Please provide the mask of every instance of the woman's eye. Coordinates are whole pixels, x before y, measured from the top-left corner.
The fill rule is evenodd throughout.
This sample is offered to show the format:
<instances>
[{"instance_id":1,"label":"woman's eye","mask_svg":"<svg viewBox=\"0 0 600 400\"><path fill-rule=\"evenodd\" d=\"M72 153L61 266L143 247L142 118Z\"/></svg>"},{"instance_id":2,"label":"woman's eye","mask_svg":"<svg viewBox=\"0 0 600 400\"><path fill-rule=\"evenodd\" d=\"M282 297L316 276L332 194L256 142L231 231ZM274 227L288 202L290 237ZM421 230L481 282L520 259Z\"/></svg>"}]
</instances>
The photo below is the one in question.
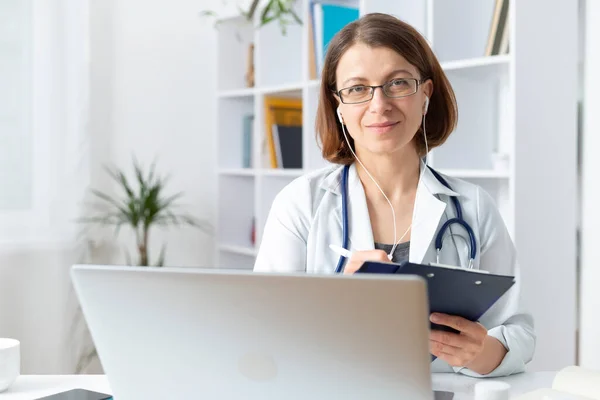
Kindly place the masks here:
<instances>
[{"instance_id":1,"label":"woman's eye","mask_svg":"<svg viewBox=\"0 0 600 400\"><path fill-rule=\"evenodd\" d=\"M392 80L392 85L395 86L404 86L408 83L404 80L394 80L393 82Z\"/></svg>"},{"instance_id":2,"label":"woman's eye","mask_svg":"<svg viewBox=\"0 0 600 400\"><path fill-rule=\"evenodd\" d=\"M351 87L349 90L350 93L360 93L365 89L364 86L354 86L356 87Z\"/></svg>"}]
</instances>

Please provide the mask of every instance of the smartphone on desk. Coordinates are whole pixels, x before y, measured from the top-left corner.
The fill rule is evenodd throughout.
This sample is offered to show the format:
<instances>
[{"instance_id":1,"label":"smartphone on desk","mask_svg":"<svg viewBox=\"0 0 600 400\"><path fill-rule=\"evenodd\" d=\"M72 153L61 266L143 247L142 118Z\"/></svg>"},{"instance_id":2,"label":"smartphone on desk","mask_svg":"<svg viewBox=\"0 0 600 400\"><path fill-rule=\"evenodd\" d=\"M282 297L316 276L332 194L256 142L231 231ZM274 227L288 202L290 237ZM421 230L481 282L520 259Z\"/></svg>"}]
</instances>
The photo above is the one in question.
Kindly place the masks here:
<instances>
[{"instance_id":1,"label":"smartphone on desk","mask_svg":"<svg viewBox=\"0 0 600 400\"><path fill-rule=\"evenodd\" d=\"M74 389L44 397L35 400L113 400L112 396L108 394L101 393L78 388L79 389Z\"/></svg>"}]
</instances>

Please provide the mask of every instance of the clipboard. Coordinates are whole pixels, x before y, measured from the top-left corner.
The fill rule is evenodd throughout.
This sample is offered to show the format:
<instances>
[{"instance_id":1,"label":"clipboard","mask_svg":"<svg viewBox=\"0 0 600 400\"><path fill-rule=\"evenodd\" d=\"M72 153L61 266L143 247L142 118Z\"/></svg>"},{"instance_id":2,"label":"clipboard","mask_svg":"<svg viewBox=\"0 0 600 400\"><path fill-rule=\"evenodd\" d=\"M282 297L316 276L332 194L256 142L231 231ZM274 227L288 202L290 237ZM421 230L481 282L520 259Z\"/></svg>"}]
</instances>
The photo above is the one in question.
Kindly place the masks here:
<instances>
[{"instance_id":1,"label":"clipboard","mask_svg":"<svg viewBox=\"0 0 600 400\"><path fill-rule=\"evenodd\" d=\"M463 268L411 263L407 261L399 263L367 261L356 273L379 273L417 275L423 277L427 282L427 286L430 314L436 312L459 316L474 322L478 321L485 312L495 304L515 283L514 276L498 275L480 271ZM459 333L455 329L445 326L431 323L431 329L441 330L450 332Z\"/></svg>"}]
</instances>

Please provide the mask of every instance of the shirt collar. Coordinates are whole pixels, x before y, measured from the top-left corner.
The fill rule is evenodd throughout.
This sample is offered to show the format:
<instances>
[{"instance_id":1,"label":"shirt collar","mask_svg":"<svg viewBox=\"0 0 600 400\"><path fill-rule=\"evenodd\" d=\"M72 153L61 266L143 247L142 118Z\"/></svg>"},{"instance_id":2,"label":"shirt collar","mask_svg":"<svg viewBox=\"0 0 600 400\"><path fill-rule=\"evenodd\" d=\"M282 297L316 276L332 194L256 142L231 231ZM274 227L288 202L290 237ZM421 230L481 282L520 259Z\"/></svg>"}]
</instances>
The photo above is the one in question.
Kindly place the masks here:
<instances>
[{"instance_id":1,"label":"shirt collar","mask_svg":"<svg viewBox=\"0 0 600 400\"><path fill-rule=\"evenodd\" d=\"M427 190L432 194L444 194L450 196L460 196L460 194L447 187L439 180L425 163L421 160L420 167L421 178L418 185L424 185ZM340 167L333 169L325 178L321 185L322 188L336 194L341 194L341 183L344 166L340 166ZM358 175L356 169L356 162L350 165L348 177L348 184L350 185L358 179ZM442 177L447 180L445 176Z\"/></svg>"}]
</instances>

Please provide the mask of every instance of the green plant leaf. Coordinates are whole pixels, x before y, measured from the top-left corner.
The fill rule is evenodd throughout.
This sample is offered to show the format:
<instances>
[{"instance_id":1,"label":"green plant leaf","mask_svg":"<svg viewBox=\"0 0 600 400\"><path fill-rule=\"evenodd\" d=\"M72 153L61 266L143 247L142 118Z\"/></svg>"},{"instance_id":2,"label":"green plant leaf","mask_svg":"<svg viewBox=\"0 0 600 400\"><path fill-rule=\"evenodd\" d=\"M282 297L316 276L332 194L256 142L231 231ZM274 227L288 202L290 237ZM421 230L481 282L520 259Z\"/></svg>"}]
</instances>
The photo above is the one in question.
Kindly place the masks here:
<instances>
[{"instance_id":1,"label":"green plant leaf","mask_svg":"<svg viewBox=\"0 0 600 400\"><path fill-rule=\"evenodd\" d=\"M297 23L301 25L302 25L302 21L301 19L293 9L291 6L289 9L289 12L292 16L296 22Z\"/></svg>"},{"instance_id":2,"label":"green plant leaf","mask_svg":"<svg viewBox=\"0 0 600 400\"><path fill-rule=\"evenodd\" d=\"M149 245L148 239L152 226L176 226L189 225L209 231L210 227L209 223L198 220L187 214L174 212L178 206L177 201L183 196L183 192L167 194L166 184L170 176L163 177L156 174L156 161L155 159L147 170L133 156L133 180L129 181L122 169L105 167L105 169L122 190L118 195L112 196L95 189L91 189L91 193L100 200L99 211L78 220L83 222L114 226L114 235L118 234L123 226L129 226L135 235L135 245L139 256L136 265L151 265L148 253ZM164 262L164 253L158 256L160 263ZM128 254L129 259L128 263L131 264L131 260Z\"/></svg>"},{"instance_id":3,"label":"green plant leaf","mask_svg":"<svg viewBox=\"0 0 600 400\"><path fill-rule=\"evenodd\" d=\"M130 266L133 265L132 262L130 255L127 249L125 247L124 252L126 263L126 264Z\"/></svg>"},{"instance_id":4,"label":"green plant leaf","mask_svg":"<svg viewBox=\"0 0 600 400\"><path fill-rule=\"evenodd\" d=\"M216 17L217 15L215 11L211 10L202 10L199 15L202 17Z\"/></svg>"},{"instance_id":5,"label":"green plant leaf","mask_svg":"<svg viewBox=\"0 0 600 400\"><path fill-rule=\"evenodd\" d=\"M156 159L151 163L149 172L148 177L148 181L151 182L154 178L156 163Z\"/></svg>"},{"instance_id":6,"label":"green plant leaf","mask_svg":"<svg viewBox=\"0 0 600 400\"><path fill-rule=\"evenodd\" d=\"M163 245L159 254L159 257L156 266L160 267L164 266L165 259L166 253L166 244L163 244Z\"/></svg>"},{"instance_id":7,"label":"green plant leaf","mask_svg":"<svg viewBox=\"0 0 600 400\"><path fill-rule=\"evenodd\" d=\"M273 1L271 0L263 9L262 14L261 12L260 20L263 21L266 19L267 19L268 14L270 10L270 7Z\"/></svg>"},{"instance_id":8,"label":"green plant leaf","mask_svg":"<svg viewBox=\"0 0 600 400\"><path fill-rule=\"evenodd\" d=\"M124 173L118 170L117 174L118 178L118 182L119 182L129 198L133 198L135 195L129 184L127 179Z\"/></svg>"},{"instance_id":9,"label":"green plant leaf","mask_svg":"<svg viewBox=\"0 0 600 400\"><path fill-rule=\"evenodd\" d=\"M249 11L246 13L244 13L246 17L248 20L252 20L254 16L256 10L258 6L259 0L253 0L249 8Z\"/></svg>"},{"instance_id":10,"label":"green plant leaf","mask_svg":"<svg viewBox=\"0 0 600 400\"><path fill-rule=\"evenodd\" d=\"M182 197L183 196L183 192L179 192L165 199L160 202L161 209L166 209L173 204L174 201Z\"/></svg>"},{"instance_id":11,"label":"green plant leaf","mask_svg":"<svg viewBox=\"0 0 600 400\"><path fill-rule=\"evenodd\" d=\"M267 25L269 23L277 18L276 16L271 16L273 17L266 17L263 19L261 19L261 26Z\"/></svg>"},{"instance_id":12,"label":"green plant leaf","mask_svg":"<svg viewBox=\"0 0 600 400\"><path fill-rule=\"evenodd\" d=\"M122 213L126 214L127 212L126 208L120 203L119 202L108 195L97 190L93 189L91 189L92 194L101 199L113 205Z\"/></svg>"}]
</instances>

